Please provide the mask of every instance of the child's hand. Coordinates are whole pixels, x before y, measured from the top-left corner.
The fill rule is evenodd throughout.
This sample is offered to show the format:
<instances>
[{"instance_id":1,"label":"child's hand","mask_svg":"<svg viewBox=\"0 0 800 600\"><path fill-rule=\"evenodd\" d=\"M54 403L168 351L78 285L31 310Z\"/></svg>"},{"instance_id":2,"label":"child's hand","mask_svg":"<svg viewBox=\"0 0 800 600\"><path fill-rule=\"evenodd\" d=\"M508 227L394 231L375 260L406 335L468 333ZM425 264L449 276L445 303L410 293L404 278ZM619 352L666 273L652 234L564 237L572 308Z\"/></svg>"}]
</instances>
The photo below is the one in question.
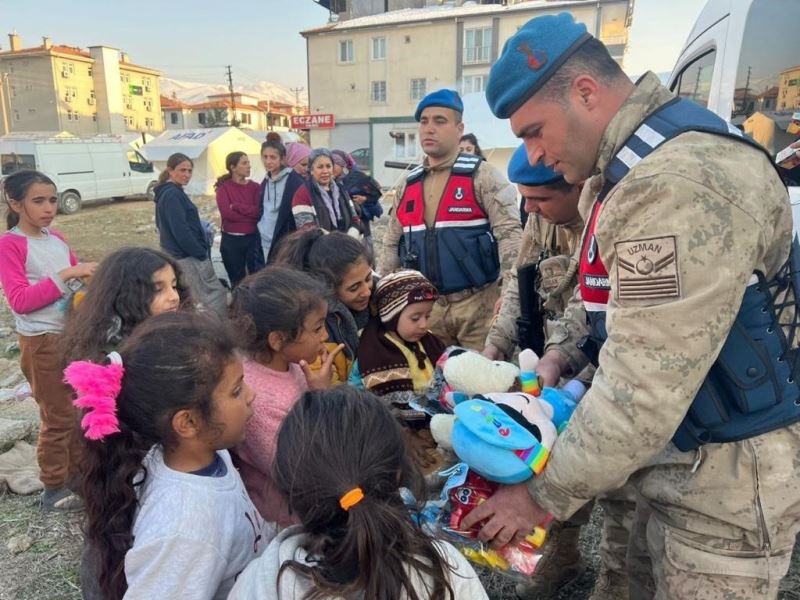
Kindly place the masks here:
<instances>
[{"instance_id":1,"label":"child's hand","mask_svg":"<svg viewBox=\"0 0 800 600\"><path fill-rule=\"evenodd\" d=\"M323 390L331 388L333 363L335 358L344 348L345 344L339 344L332 352L328 352L327 348L323 348L321 355L322 366L318 372L312 371L307 361L303 360L299 363L304 373L310 390Z\"/></svg>"}]
</instances>

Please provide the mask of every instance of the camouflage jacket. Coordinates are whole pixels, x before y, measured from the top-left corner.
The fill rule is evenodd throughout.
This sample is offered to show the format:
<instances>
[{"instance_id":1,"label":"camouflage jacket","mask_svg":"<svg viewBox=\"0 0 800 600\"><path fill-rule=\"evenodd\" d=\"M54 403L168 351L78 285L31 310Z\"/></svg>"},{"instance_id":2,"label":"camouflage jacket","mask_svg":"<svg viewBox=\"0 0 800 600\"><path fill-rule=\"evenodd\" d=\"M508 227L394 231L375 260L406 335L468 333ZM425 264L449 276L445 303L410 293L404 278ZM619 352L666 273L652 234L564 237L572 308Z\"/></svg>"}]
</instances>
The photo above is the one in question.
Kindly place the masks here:
<instances>
[{"instance_id":1,"label":"camouflage jacket","mask_svg":"<svg viewBox=\"0 0 800 600\"><path fill-rule=\"evenodd\" d=\"M530 215L523 231L519 254L510 273L503 291L501 309L491 326L486 342L495 346L508 357L512 355L518 342L517 319L520 315L519 291L517 269L528 264L542 260L540 264L541 283L538 290L546 322L546 333L551 332L556 319L560 318L568 303L577 282L578 251L583 227L582 219L568 226L559 226L548 223L538 215Z\"/></svg>"},{"instance_id":2,"label":"camouflage jacket","mask_svg":"<svg viewBox=\"0 0 800 600\"><path fill-rule=\"evenodd\" d=\"M521 236L520 220L516 189L497 168L486 162L482 162L474 178L476 200L486 213L490 222L493 234L497 240L501 266L504 270L502 279L507 282L511 267L519 251ZM398 244L403 232L395 213L405 190L405 180L397 189L396 197L392 207L383 240L383 248L378 267L379 273L385 274L399 268ZM427 157L423 163L427 165ZM426 178L428 170L426 165Z\"/></svg>"},{"instance_id":3,"label":"camouflage jacket","mask_svg":"<svg viewBox=\"0 0 800 600\"><path fill-rule=\"evenodd\" d=\"M744 143L708 133L688 132L668 141L634 166L606 197L595 231L598 253L609 274L610 291L606 320L608 337L601 351L593 384L555 445L550 462L541 476L531 479L528 487L535 500L558 519L566 518L599 493L620 487L633 472L679 451L670 442L728 335L749 281L755 269L772 278L788 257L792 233L792 218L787 192L766 155ZM606 128L598 150L595 173L602 173L613 156L645 117L673 97L650 72L641 81ZM636 261L644 240L675 253L677 293L645 299L619 296L619 287L629 276L620 265L620 258ZM575 369L586 362L572 346L581 327L580 310L571 306L564 318L576 319L559 345ZM580 210L590 209L594 185L585 187Z\"/></svg>"}]
</instances>

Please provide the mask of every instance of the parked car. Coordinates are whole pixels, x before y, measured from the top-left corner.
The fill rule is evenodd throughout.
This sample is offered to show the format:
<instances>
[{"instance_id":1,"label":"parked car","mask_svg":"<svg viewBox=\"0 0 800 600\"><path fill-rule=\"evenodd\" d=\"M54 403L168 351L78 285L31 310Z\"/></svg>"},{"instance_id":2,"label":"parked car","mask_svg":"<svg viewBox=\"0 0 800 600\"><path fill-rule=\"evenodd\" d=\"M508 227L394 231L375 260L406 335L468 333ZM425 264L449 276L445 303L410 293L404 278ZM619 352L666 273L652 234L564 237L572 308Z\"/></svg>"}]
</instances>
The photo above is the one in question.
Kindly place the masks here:
<instances>
[{"instance_id":1,"label":"parked car","mask_svg":"<svg viewBox=\"0 0 800 600\"><path fill-rule=\"evenodd\" d=\"M366 147L353 150L349 153L355 161L359 169L367 173L371 173L372 168L371 161L371 155L370 148Z\"/></svg>"},{"instance_id":2,"label":"parked car","mask_svg":"<svg viewBox=\"0 0 800 600\"><path fill-rule=\"evenodd\" d=\"M797 25L800 21L800 3L796 0L709 0L700 14L683 48L669 80L669 88L677 94L701 104L751 135L775 156L798 139L798 130L790 125L794 113L800 111L800 57L797 40ZM796 234L800 232L800 167L796 167L787 173Z\"/></svg>"},{"instance_id":3,"label":"parked car","mask_svg":"<svg viewBox=\"0 0 800 600\"><path fill-rule=\"evenodd\" d=\"M0 173L5 176L22 169L34 169L44 172L54 181L59 192L59 211L65 214L72 214L78 211L84 202L108 198L140 196L153 197L158 175L152 164L137 151L124 142L112 137L81 138L73 137L33 137L12 134L0 137Z\"/></svg>"}]
</instances>

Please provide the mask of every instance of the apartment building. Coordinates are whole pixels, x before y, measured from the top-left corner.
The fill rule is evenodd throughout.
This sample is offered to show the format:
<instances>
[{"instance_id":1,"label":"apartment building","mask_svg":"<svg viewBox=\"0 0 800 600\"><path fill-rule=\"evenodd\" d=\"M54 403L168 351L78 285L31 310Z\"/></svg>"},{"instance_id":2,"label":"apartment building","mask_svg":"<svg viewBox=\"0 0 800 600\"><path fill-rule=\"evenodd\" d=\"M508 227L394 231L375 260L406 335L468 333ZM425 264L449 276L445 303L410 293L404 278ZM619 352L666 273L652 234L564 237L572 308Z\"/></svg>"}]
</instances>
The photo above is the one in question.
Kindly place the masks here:
<instances>
[{"instance_id":1,"label":"apartment building","mask_svg":"<svg viewBox=\"0 0 800 600\"><path fill-rule=\"evenodd\" d=\"M429 92L444 87L457 89L464 95L484 92L491 66L497 58L504 42L526 22L536 16L569 11L594 35L605 43L616 60L622 64L635 0L534 0L502 3L444 2L425 0L391 0L387 3L370 0L319 0L320 5L331 10L335 20L321 27L301 32L306 39L308 59L309 105L312 113L334 113L336 127L328 130L312 130L311 144L345 149L370 148L374 174L388 183L397 173L383 169L384 160L410 160L421 154L413 115L417 102ZM404 3L401 10L380 10Z\"/></svg>"},{"instance_id":2,"label":"apartment building","mask_svg":"<svg viewBox=\"0 0 800 600\"><path fill-rule=\"evenodd\" d=\"M162 130L159 84L159 71L130 62L126 53L106 46L92 46L88 50L62 45L54 45L49 37L44 37L41 46L23 48L19 35L13 33L9 35L10 50L0 52L0 78L6 82L0 96L0 132L49 131L67 131L76 135L115 134L130 132L156 133Z\"/></svg>"},{"instance_id":3,"label":"apartment building","mask_svg":"<svg viewBox=\"0 0 800 600\"><path fill-rule=\"evenodd\" d=\"M800 64L781 72L779 78L779 85L777 93L777 103L776 101L777 110L792 110L800 108Z\"/></svg>"},{"instance_id":4,"label":"apartment building","mask_svg":"<svg viewBox=\"0 0 800 600\"><path fill-rule=\"evenodd\" d=\"M233 94L233 106L230 93L215 94L207 96L207 102L192 104L183 103L175 98L161 97L164 129L182 129L216 127L230 125L235 119L239 128L257 131L289 131L291 127L291 116L307 112L306 108L282 102L267 100L260 100L254 96L238 92Z\"/></svg>"}]
</instances>

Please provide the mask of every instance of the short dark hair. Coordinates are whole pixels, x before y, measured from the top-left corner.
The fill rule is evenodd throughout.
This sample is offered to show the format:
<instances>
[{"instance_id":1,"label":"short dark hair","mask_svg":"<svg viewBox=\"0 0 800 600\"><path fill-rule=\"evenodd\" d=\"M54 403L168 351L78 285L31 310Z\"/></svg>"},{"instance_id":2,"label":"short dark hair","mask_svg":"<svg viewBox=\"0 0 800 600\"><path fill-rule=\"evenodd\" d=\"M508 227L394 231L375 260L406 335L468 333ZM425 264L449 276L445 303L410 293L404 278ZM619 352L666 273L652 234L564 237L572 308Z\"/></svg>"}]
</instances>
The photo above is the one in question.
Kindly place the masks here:
<instances>
[{"instance_id":1,"label":"short dark hair","mask_svg":"<svg viewBox=\"0 0 800 600\"><path fill-rule=\"evenodd\" d=\"M556 102L565 102L569 88L577 77L581 75L590 75L605 85L612 85L622 80L629 81L617 62L612 58L605 45L596 38L591 38L586 42L560 67L556 71L536 94L538 97Z\"/></svg>"},{"instance_id":2,"label":"short dark hair","mask_svg":"<svg viewBox=\"0 0 800 600\"><path fill-rule=\"evenodd\" d=\"M245 278L234 290L230 313L231 318L241 336L239 343L241 347L254 355L260 353L271 353L266 339L270 333L278 331L286 333L288 338L287 342L294 341L301 335L305 319L312 310L324 306L327 296L327 291L324 285L308 274L294 269L277 266L270 266Z\"/></svg>"}]
</instances>

